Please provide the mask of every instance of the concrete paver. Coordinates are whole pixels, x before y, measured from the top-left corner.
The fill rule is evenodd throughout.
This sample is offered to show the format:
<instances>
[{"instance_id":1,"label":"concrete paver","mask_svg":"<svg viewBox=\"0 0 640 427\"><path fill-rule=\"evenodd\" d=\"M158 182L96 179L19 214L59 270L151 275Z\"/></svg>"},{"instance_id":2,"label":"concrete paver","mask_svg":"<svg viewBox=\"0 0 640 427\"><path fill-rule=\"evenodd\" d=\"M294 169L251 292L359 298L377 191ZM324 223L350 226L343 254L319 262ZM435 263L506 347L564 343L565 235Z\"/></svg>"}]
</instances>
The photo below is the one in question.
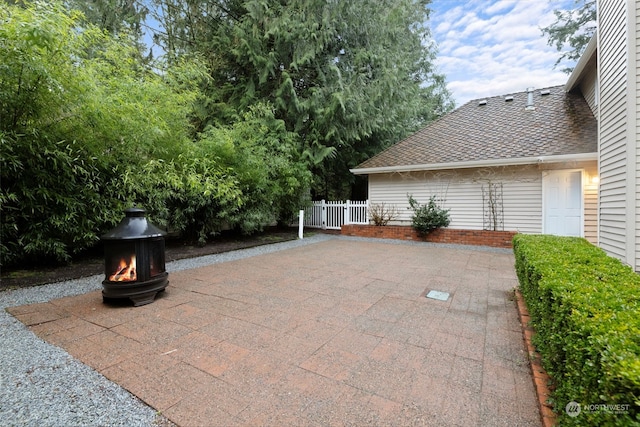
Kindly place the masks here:
<instances>
[{"instance_id":1,"label":"concrete paver","mask_svg":"<svg viewBox=\"0 0 640 427\"><path fill-rule=\"evenodd\" d=\"M168 289L151 304L140 307L104 305L99 291L8 310L45 340L60 347L125 388L180 426L286 425L307 426L346 425L406 426L541 426L540 416L512 290L517 286L512 255L478 250L336 239L292 249L170 274ZM447 302L424 297L431 289L451 294Z\"/></svg>"}]
</instances>

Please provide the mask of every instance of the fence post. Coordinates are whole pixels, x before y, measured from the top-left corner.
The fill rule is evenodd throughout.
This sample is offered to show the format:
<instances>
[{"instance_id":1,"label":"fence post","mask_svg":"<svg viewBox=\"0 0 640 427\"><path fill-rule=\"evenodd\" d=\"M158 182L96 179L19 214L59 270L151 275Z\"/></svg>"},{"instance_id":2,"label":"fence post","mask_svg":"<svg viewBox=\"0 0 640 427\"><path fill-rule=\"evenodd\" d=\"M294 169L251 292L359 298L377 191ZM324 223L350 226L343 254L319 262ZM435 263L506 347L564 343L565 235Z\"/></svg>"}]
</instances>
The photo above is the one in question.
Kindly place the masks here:
<instances>
[{"instance_id":1,"label":"fence post","mask_svg":"<svg viewBox=\"0 0 640 427\"><path fill-rule=\"evenodd\" d=\"M300 210L299 213L299 222L298 235L299 239L303 239L304 219L305 210Z\"/></svg>"},{"instance_id":2,"label":"fence post","mask_svg":"<svg viewBox=\"0 0 640 427\"><path fill-rule=\"evenodd\" d=\"M369 205L369 200L368 198L365 202L365 220L366 224L369 224L370 222L370 212L369 208L370 204Z\"/></svg>"},{"instance_id":3,"label":"fence post","mask_svg":"<svg viewBox=\"0 0 640 427\"><path fill-rule=\"evenodd\" d=\"M350 200L346 200L345 204L344 213L344 219L343 223L346 225L349 225L350 223Z\"/></svg>"},{"instance_id":4,"label":"fence post","mask_svg":"<svg viewBox=\"0 0 640 427\"><path fill-rule=\"evenodd\" d=\"M321 215L322 229L326 229L327 227L327 207L324 199L322 199L321 202L321 211L322 211Z\"/></svg>"}]
</instances>

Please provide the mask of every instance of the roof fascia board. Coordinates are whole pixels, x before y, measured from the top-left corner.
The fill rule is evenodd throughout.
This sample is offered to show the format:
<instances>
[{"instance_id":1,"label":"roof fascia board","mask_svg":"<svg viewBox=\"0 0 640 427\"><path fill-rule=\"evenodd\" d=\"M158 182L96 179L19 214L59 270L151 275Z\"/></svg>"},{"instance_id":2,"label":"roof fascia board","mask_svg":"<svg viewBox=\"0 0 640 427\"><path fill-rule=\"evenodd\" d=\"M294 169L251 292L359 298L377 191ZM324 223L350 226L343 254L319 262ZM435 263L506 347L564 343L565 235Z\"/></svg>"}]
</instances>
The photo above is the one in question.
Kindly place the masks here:
<instances>
[{"instance_id":1,"label":"roof fascia board","mask_svg":"<svg viewBox=\"0 0 640 427\"><path fill-rule=\"evenodd\" d=\"M471 161L427 164L395 166L371 168L360 168L350 169L351 174L360 175L399 172L404 172L451 169L474 168L485 167L508 166L549 163L560 163L570 161L586 161L597 160L598 156L596 152L592 153L586 153L559 155L529 157L523 158L501 159Z\"/></svg>"},{"instance_id":2,"label":"roof fascia board","mask_svg":"<svg viewBox=\"0 0 640 427\"><path fill-rule=\"evenodd\" d=\"M585 71L586 66L592 57L595 53L597 49L597 30L593 35L578 62L570 75L568 80L565 86L565 90L568 92L574 89L579 83Z\"/></svg>"}]
</instances>

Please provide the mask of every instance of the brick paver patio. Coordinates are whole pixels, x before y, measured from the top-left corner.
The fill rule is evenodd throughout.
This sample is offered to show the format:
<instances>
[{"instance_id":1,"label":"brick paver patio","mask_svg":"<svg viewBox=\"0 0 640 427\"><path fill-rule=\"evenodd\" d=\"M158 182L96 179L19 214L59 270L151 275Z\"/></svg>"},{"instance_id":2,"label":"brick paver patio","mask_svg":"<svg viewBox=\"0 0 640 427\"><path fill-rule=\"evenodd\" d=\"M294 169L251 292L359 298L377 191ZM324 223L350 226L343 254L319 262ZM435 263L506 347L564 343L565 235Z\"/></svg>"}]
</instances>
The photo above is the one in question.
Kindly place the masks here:
<instances>
[{"instance_id":1,"label":"brick paver patio","mask_svg":"<svg viewBox=\"0 0 640 427\"><path fill-rule=\"evenodd\" d=\"M60 347L125 388L180 426L326 426L330 425L385 426L540 426L540 417L512 290L517 284L511 254L418 245L333 239L326 242L170 274L167 291L152 304L141 307L104 305L99 292L14 308L8 310L45 340ZM447 302L424 297L430 289L450 293Z\"/></svg>"}]
</instances>

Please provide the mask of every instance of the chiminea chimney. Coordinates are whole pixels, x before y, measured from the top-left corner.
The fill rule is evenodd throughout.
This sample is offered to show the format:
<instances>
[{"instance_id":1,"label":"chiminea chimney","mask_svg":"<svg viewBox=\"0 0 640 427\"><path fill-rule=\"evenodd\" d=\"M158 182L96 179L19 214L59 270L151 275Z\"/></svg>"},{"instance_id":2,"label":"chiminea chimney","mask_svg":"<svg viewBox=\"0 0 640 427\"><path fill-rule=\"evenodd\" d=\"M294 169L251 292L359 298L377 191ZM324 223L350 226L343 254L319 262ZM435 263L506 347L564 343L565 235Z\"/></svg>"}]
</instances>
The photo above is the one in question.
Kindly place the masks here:
<instances>
[{"instance_id":1,"label":"chiminea chimney","mask_svg":"<svg viewBox=\"0 0 640 427\"><path fill-rule=\"evenodd\" d=\"M527 88L527 104L525 110L527 111L531 111L535 110L533 95L534 87L529 87L531 88Z\"/></svg>"}]
</instances>

